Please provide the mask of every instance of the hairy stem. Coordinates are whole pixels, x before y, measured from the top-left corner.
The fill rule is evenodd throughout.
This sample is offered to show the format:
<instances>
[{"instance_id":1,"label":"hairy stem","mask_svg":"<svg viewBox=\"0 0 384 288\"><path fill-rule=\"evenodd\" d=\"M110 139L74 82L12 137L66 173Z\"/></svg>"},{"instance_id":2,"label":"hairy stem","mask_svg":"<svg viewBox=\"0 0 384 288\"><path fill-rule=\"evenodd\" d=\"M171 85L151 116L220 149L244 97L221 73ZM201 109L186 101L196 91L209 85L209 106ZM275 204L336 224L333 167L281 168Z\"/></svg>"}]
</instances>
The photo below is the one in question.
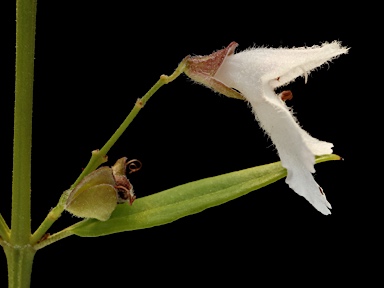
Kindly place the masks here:
<instances>
[{"instance_id":1,"label":"hairy stem","mask_svg":"<svg viewBox=\"0 0 384 288\"><path fill-rule=\"evenodd\" d=\"M8 269L9 287L29 287L31 275L33 259L35 251L29 244L31 233L30 201L31 183L31 155L32 133L32 107L33 95L34 61L36 18L36 0L17 0L16 5L16 64L15 87L14 130L13 163L11 230L9 241L3 246L7 257Z\"/></svg>"},{"instance_id":2,"label":"hairy stem","mask_svg":"<svg viewBox=\"0 0 384 288\"><path fill-rule=\"evenodd\" d=\"M13 170L12 197L11 244L20 245L24 245L29 242L30 232L30 212L31 154L32 132L32 112L33 90L35 37L36 17L36 0L17 0L16 27L16 68L15 91L14 128Z\"/></svg>"},{"instance_id":3,"label":"hairy stem","mask_svg":"<svg viewBox=\"0 0 384 288\"><path fill-rule=\"evenodd\" d=\"M7 258L8 274L8 288L29 288L32 270L33 259L36 251L32 246L28 245L17 247L12 246L4 245L4 250Z\"/></svg>"}]
</instances>

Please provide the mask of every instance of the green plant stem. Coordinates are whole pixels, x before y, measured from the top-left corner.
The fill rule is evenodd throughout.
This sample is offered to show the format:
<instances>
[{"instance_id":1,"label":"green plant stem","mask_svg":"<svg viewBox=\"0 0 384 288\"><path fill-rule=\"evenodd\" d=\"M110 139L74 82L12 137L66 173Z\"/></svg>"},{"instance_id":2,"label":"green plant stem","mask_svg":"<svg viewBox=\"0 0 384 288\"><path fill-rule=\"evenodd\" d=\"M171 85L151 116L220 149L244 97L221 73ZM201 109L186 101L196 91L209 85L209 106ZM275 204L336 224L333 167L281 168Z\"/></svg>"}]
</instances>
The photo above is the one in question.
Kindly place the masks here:
<instances>
[{"instance_id":1,"label":"green plant stem","mask_svg":"<svg viewBox=\"0 0 384 288\"><path fill-rule=\"evenodd\" d=\"M34 60L35 35L36 19L36 0L17 0L16 27L16 69L15 92L14 129L13 177L12 190L12 216L11 225L12 229L11 236L11 244L18 245L24 245L29 243L30 231L30 212L31 154L32 132L32 112L33 90Z\"/></svg>"},{"instance_id":2,"label":"green plant stem","mask_svg":"<svg viewBox=\"0 0 384 288\"><path fill-rule=\"evenodd\" d=\"M145 95L137 100L134 106L126 118L123 122L103 147L99 150L92 151L92 155L87 165L77 179L72 185L69 190L73 189L84 177L90 173L107 160L106 155L137 115L154 93L165 84L169 83L176 79L184 71L185 63L189 56L186 56L180 63L173 73L169 76L165 75L161 75L160 78ZM68 191L64 192L57 205L50 212L42 223L34 233L31 238L31 243L36 244L45 234L53 224L61 215L65 208L65 202L68 195Z\"/></svg>"},{"instance_id":3,"label":"green plant stem","mask_svg":"<svg viewBox=\"0 0 384 288\"><path fill-rule=\"evenodd\" d=\"M4 250L7 257L8 275L8 288L30 288L30 281L32 270L33 259L36 251L31 245L27 245L18 247L12 246L4 245Z\"/></svg>"},{"instance_id":4,"label":"green plant stem","mask_svg":"<svg viewBox=\"0 0 384 288\"><path fill-rule=\"evenodd\" d=\"M32 111L34 68L35 39L36 19L36 0L17 0L16 5L16 64L15 87L14 130L12 196L11 231L9 241L6 245L3 245L7 258L8 264L8 269L9 287L29 287L32 268L33 259L35 251L29 243L31 232L30 202L31 180L31 156L32 134Z\"/></svg>"}]
</instances>

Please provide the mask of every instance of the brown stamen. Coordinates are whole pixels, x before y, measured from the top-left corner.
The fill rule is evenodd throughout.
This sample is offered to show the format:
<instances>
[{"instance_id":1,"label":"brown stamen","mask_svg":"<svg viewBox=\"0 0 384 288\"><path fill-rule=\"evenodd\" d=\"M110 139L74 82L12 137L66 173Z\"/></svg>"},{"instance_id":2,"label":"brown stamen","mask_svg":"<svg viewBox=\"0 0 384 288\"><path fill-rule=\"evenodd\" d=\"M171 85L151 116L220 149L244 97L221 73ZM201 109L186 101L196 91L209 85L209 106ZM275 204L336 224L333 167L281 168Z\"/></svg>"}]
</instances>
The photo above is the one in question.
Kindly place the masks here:
<instances>
[{"instance_id":1,"label":"brown stamen","mask_svg":"<svg viewBox=\"0 0 384 288\"><path fill-rule=\"evenodd\" d=\"M141 169L142 165L142 164L139 160L135 159L133 159L131 160L126 163L126 168L127 166L130 171L129 174L133 173Z\"/></svg>"}]
</instances>

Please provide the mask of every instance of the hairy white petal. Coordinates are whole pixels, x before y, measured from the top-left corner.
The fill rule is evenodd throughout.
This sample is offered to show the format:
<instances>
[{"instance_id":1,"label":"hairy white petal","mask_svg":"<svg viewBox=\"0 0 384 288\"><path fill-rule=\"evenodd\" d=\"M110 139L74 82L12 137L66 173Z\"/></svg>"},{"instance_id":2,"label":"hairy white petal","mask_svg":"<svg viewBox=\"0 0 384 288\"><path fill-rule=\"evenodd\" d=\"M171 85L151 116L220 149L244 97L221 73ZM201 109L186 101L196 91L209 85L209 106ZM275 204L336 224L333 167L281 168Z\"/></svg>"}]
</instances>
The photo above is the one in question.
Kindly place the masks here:
<instances>
[{"instance_id":1,"label":"hairy white petal","mask_svg":"<svg viewBox=\"0 0 384 288\"><path fill-rule=\"evenodd\" d=\"M225 62L231 59L238 63L246 64L250 69L254 70L253 75L258 74L258 78L263 82L268 82L273 89L287 84L300 76L307 78L310 72L315 69L337 57L348 52L348 48L342 47L339 42L335 41L331 43L325 43L320 46L289 48L253 48L228 56ZM224 65L221 66L218 72L219 73ZM257 66L257 70L253 68Z\"/></svg>"},{"instance_id":2,"label":"hairy white petal","mask_svg":"<svg viewBox=\"0 0 384 288\"><path fill-rule=\"evenodd\" d=\"M307 131L301 129L302 136L307 146L311 151L313 154L319 156L319 155L332 154L333 152L332 148L333 144L331 143L319 140L309 135Z\"/></svg>"},{"instance_id":3,"label":"hairy white petal","mask_svg":"<svg viewBox=\"0 0 384 288\"><path fill-rule=\"evenodd\" d=\"M329 208L332 208L324 196L321 192L311 173L315 172L314 166L315 160L314 154L310 147L306 142L302 134L308 135L309 139L317 140L311 137L298 125L292 116L291 113L282 101L276 101L277 97L273 91L265 89L265 93L262 101L253 101L256 95L246 96L252 106L253 110L260 125L268 134L275 145L282 163L282 166L286 168L288 172L286 182L294 191L308 200L317 210L326 215L330 213ZM323 142L319 141L316 144Z\"/></svg>"},{"instance_id":4,"label":"hairy white petal","mask_svg":"<svg viewBox=\"0 0 384 288\"><path fill-rule=\"evenodd\" d=\"M283 166L289 170L292 169L299 164L311 172L315 172L314 166L315 162L315 158L314 155L308 147L302 136L302 130L291 114L284 102L280 101L272 89L265 88L263 92L262 101L254 101L254 99L259 97L255 95L246 96L252 106L255 115L261 126L270 137L276 147Z\"/></svg>"},{"instance_id":5,"label":"hairy white petal","mask_svg":"<svg viewBox=\"0 0 384 288\"><path fill-rule=\"evenodd\" d=\"M325 215L331 214L330 209L332 208L330 203L327 200L325 195L323 191L315 181L311 173L305 169L302 169L298 166L296 166L295 170L288 170L288 175L286 179L286 182L292 190L293 189L296 193L302 196L306 199L319 211Z\"/></svg>"},{"instance_id":6,"label":"hairy white petal","mask_svg":"<svg viewBox=\"0 0 384 288\"><path fill-rule=\"evenodd\" d=\"M286 84L302 75L307 79L309 72L341 54L347 53L348 49L340 46L337 41L330 43L326 43L321 46L307 47L289 49L279 48L275 49L267 48L250 49L236 54L230 55L226 58L214 76L214 78L229 87L237 89L249 102L260 125L270 137L277 150L283 166L288 170L286 182L295 192L304 197L319 211L326 215L331 213L329 209L331 207L322 190L315 181L311 173L314 173L315 155L330 154L332 150L333 144L319 140L309 135L306 131L302 129L289 109L274 91L275 88Z\"/></svg>"},{"instance_id":7,"label":"hairy white petal","mask_svg":"<svg viewBox=\"0 0 384 288\"><path fill-rule=\"evenodd\" d=\"M329 209L331 206L322 193L321 189L314 179L311 173L315 173L314 165L315 161L314 154L303 137L303 133L312 139L318 141L318 143L324 143L308 135L294 120L284 103L279 107L267 97L265 103L260 103L256 106L251 104L261 127L270 135L271 139L275 145L283 166L287 169L288 173L286 181L290 188L310 202L317 210L326 215L330 214Z\"/></svg>"}]
</instances>

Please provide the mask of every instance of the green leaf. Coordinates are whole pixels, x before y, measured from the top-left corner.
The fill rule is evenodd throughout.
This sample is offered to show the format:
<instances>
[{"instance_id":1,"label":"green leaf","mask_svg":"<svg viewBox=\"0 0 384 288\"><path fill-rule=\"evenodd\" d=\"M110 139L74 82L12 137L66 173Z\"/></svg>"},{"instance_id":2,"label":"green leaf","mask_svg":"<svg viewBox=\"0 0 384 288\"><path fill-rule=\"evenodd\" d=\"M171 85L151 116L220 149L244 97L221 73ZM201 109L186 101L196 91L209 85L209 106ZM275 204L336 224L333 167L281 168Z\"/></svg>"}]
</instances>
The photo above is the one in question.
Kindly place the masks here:
<instances>
[{"instance_id":1,"label":"green leaf","mask_svg":"<svg viewBox=\"0 0 384 288\"><path fill-rule=\"evenodd\" d=\"M280 162L273 163L204 179L192 182L179 186L145 197L137 199L132 206L122 204L118 205L108 221L102 222L95 219L88 219L80 222L68 228L72 232L78 236L87 237L93 237L134 230L148 228L169 223L186 216L200 212L208 208L219 205L239 197L263 187L285 177L286 175L286 169L281 166ZM316 163L333 160L341 160L340 156L330 154L316 158Z\"/></svg>"}]
</instances>

